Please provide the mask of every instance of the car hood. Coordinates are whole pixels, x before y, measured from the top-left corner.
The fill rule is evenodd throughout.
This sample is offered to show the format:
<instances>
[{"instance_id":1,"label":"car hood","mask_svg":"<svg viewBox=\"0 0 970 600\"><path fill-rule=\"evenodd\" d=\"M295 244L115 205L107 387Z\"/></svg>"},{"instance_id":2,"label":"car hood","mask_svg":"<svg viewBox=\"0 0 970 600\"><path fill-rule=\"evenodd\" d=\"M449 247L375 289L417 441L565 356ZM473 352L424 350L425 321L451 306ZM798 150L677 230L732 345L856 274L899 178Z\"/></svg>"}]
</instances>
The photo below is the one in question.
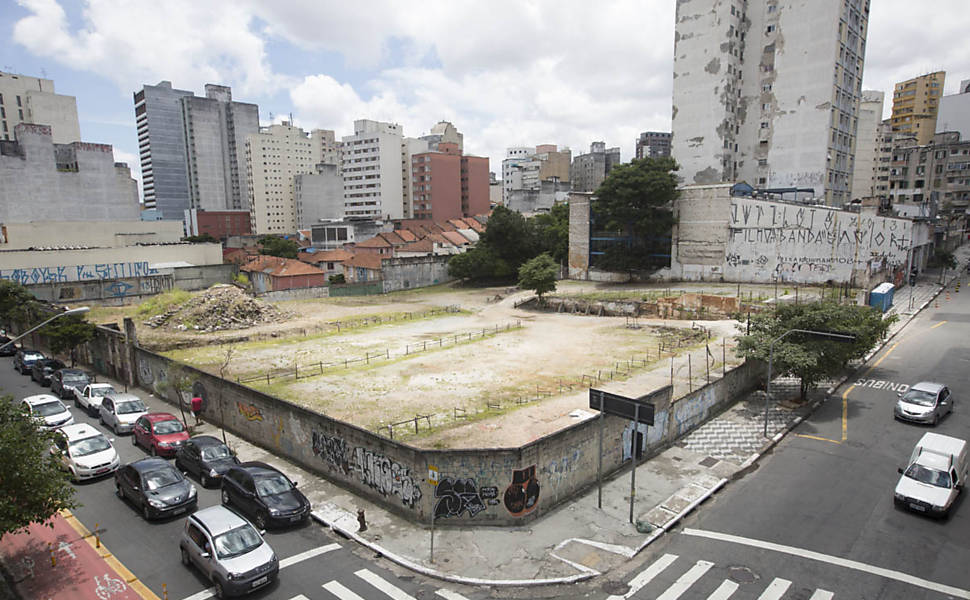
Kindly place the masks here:
<instances>
[{"instance_id":1,"label":"car hood","mask_svg":"<svg viewBox=\"0 0 970 600\"><path fill-rule=\"evenodd\" d=\"M942 508L948 505L950 499L954 494L956 490L943 488L919 482L903 475L896 486L895 492L908 498L916 499L924 501L934 506Z\"/></svg>"},{"instance_id":2,"label":"car hood","mask_svg":"<svg viewBox=\"0 0 970 600\"><path fill-rule=\"evenodd\" d=\"M935 407L933 406L927 406L906 402L900 400L898 403L899 408L911 414L920 415L927 414L933 411Z\"/></svg>"},{"instance_id":3,"label":"car hood","mask_svg":"<svg viewBox=\"0 0 970 600\"><path fill-rule=\"evenodd\" d=\"M72 418L70 411L66 410L52 415L41 417L45 426L48 427L56 427L62 425Z\"/></svg>"},{"instance_id":4,"label":"car hood","mask_svg":"<svg viewBox=\"0 0 970 600\"><path fill-rule=\"evenodd\" d=\"M91 468L98 465L102 465L106 463L112 463L119 458L118 457L117 453L112 447L103 451L88 455L74 458L74 462L79 466L85 468Z\"/></svg>"},{"instance_id":5,"label":"car hood","mask_svg":"<svg viewBox=\"0 0 970 600\"><path fill-rule=\"evenodd\" d=\"M233 467L239 464L239 460L234 457L228 457L230 458L225 458L210 460L203 460L202 463L205 468L215 470L218 474L223 474Z\"/></svg>"},{"instance_id":6,"label":"car hood","mask_svg":"<svg viewBox=\"0 0 970 600\"><path fill-rule=\"evenodd\" d=\"M147 497L161 500L167 504L175 504L183 502L188 499L190 488L190 482L182 480L182 482L164 487L159 489L145 492Z\"/></svg>"},{"instance_id":7,"label":"car hood","mask_svg":"<svg viewBox=\"0 0 970 600\"><path fill-rule=\"evenodd\" d=\"M220 562L229 573L240 574L248 572L260 566L265 565L271 561L275 555L269 544L264 541L261 545L246 553L238 556L227 559L220 559Z\"/></svg>"},{"instance_id":8,"label":"car hood","mask_svg":"<svg viewBox=\"0 0 970 600\"><path fill-rule=\"evenodd\" d=\"M304 506L307 501L303 495L297 489L282 493L268 496L261 496L260 498L268 508L277 510L283 512L287 512L299 509Z\"/></svg>"},{"instance_id":9,"label":"car hood","mask_svg":"<svg viewBox=\"0 0 970 600\"><path fill-rule=\"evenodd\" d=\"M116 417L121 424L133 424L136 420L142 416L148 413L146 412L136 412L134 413L116 413Z\"/></svg>"}]
</instances>

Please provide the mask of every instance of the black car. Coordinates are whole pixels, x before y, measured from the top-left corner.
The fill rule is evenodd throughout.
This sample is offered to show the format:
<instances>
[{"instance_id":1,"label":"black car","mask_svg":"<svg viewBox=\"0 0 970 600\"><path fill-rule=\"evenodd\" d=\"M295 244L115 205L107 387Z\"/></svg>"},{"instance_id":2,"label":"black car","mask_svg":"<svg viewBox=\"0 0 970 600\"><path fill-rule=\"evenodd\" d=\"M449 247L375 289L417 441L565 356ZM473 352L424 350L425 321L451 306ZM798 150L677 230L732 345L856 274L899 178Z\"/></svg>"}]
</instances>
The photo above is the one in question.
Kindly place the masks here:
<instances>
[{"instance_id":1,"label":"black car","mask_svg":"<svg viewBox=\"0 0 970 600\"><path fill-rule=\"evenodd\" d=\"M51 393L63 399L68 398L74 398L74 389L82 390L90 383L90 379L87 373L78 369L62 368L52 374L50 381Z\"/></svg>"},{"instance_id":2,"label":"black car","mask_svg":"<svg viewBox=\"0 0 970 600\"><path fill-rule=\"evenodd\" d=\"M222 482L222 504L233 506L241 512L251 517L253 523L260 529L265 529L267 525L282 526L305 522L310 513L310 504L306 497L296 488L297 484L273 467L261 462L246 462L232 468L224 475Z\"/></svg>"},{"instance_id":3,"label":"black car","mask_svg":"<svg viewBox=\"0 0 970 600\"><path fill-rule=\"evenodd\" d=\"M15 356L18 350L18 349L14 343L10 343L12 339L4 335L0 335L0 356L10 357L11 356Z\"/></svg>"},{"instance_id":4,"label":"black car","mask_svg":"<svg viewBox=\"0 0 970 600\"><path fill-rule=\"evenodd\" d=\"M115 473L116 492L119 498L128 499L137 507L141 509L143 515L146 520L180 514L194 511L197 505L197 491L194 485L185 478L182 473L163 458L150 457L133 462L118 469Z\"/></svg>"},{"instance_id":5,"label":"black car","mask_svg":"<svg viewBox=\"0 0 970 600\"><path fill-rule=\"evenodd\" d=\"M176 453L175 464L178 469L197 476L203 487L209 487L210 483L217 483L231 467L241 464L239 460L223 442L215 437L207 435L199 435L191 438L182 445Z\"/></svg>"},{"instance_id":6,"label":"black car","mask_svg":"<svg viewBox=\"0 0 970 600\"><path fill-rule=\"evenodd\" d=\"M52 374L56 371L67 367L64 363L57 359L53 358L47 358L41 360L35 361L31 367L31 376L34 381L45 387L50 385Z\"/></svg>"},{"instance_id":7,"label":"black car","mask_svg":"<svg viewBox=\"0 0 970 600\"><path fill-rule=\"evenodd\" d=\"M31 349L21 348L16 354L13 363L14 368L22 374L27 375L31 373L31 368L36 361L45 359L46 357L40 352Z\"/></svg>"}]
</instances>

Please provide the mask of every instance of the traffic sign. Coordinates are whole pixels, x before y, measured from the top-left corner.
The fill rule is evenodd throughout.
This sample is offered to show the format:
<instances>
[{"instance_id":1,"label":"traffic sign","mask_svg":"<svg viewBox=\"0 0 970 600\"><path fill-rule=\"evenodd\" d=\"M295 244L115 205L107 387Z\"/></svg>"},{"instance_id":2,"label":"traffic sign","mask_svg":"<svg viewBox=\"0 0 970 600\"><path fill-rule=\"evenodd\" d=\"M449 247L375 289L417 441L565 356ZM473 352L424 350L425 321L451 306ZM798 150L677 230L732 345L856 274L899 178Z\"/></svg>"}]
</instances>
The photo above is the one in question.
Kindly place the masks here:
<instances>
[{"instance_id":1,"label":"traffic sign","mask_svg":"<svg viewBox=\"0 0 970 600\"><path fill-rule=\"evenodd\" d=\"M636 398L630 398L596 389L590 388L589 393L589 408L596 410L602 410L604 413L640 422L651 426L654 424L655 406L657 402L669 401L672 395L672 386L668 385L646 395Z\"/></svg>"}]
</instances>

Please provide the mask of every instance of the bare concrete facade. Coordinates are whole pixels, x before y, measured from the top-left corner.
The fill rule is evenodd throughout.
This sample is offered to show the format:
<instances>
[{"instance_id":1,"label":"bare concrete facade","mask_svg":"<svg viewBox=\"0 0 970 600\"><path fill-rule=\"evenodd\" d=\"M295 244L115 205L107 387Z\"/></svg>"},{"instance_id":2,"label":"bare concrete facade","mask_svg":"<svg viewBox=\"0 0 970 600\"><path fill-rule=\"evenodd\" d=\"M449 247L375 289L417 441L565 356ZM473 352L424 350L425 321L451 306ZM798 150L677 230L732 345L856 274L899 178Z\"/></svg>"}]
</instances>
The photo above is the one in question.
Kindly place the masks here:
<instances>
[{"instance_id":1,"label":"bare concrete facade","mask_svg":"<svg viewBox=\"0 0 970 600\"><path fill-rule=\"evenodd\" d=\"M24 250L31 248L83 246L88 247L115 248L138 244L169 244L179 242L184 234L182 223L177 221L137 221L42 221L27 223L3 223L4 240L0 249L7 250Z\"/></svg>"}]
</instances>

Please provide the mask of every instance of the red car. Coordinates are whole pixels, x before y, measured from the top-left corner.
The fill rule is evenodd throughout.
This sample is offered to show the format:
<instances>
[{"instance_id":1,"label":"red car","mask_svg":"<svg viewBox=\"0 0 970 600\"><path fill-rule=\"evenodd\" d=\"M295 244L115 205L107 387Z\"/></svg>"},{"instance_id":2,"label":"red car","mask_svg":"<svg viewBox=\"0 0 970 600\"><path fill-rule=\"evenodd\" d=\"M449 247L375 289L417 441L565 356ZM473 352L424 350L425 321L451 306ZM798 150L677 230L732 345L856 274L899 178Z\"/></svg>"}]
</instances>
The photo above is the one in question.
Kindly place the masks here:
<instances>
[{"instance_id":1,"label":"red car","mask_svg":"<svg viewBox=\"0 0 970 600\"><path fill-rule=\"evenodd\" d=\"M167 413L149 413L136 420L133 430L132 443L136 446L141 445L153 456L174 456L178 450L190 437L185 425L174 415Z\"/></svg>"}]
</instances>

